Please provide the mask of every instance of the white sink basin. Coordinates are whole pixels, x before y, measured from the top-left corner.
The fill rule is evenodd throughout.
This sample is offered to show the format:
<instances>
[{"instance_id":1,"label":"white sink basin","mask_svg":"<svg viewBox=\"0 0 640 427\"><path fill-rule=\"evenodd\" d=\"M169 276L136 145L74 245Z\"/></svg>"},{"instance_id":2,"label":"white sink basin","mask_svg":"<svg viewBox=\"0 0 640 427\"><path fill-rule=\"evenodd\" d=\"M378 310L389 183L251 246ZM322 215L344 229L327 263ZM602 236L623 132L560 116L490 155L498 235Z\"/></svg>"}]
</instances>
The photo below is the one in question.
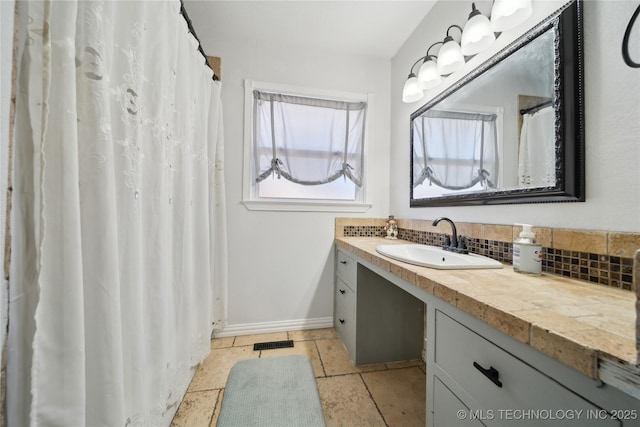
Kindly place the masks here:
<instances>
[{"instance_id":1,"label":"white sink basin","mask_svg":"<svg viewBox=\"0 0 640 427\"><path fill-rule=\"evenodd\" d=\"M444 250L439 247L416 244L408 244L400 245L381 245L377 246L376 251L381 254L397 260L416 265L428 267L436 269L479 269L502 268L502 263L487 257L475 254L460 254Z\"/></svg>"}]
</instances>

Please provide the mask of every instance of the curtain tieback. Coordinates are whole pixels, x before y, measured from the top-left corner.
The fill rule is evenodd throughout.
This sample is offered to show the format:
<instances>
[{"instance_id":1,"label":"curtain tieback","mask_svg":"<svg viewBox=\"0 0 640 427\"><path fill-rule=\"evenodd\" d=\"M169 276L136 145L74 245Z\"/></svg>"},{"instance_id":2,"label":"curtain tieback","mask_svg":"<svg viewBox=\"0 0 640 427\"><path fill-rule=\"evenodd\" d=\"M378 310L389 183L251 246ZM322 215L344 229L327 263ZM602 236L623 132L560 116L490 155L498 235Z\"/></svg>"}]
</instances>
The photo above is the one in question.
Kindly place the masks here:
<instances>
[{"instance_id":1,"label":"curtain tieback","mask_svg":"<svg viewBox=\"0 0 640 427\"><path fill-rule=\"evenodd\" d=\"M432 186L432 182L433 174L434 174L433 169L429 166L428 166L421 172L421 176L424 177L428 178L429 182L429 186Z\"/></svg>"},{"instance_id":2,"label":"curtain tieback","mask_svg":"<svg viewBox=\"0 0 640 427\"><path fill-rule=\"evenodd\" d=\"M352 170L354 169L351 165L347 163L343 163L342 172L344 181L346 182L347 177L350 177L351 179L352 175L351 172L348 170Z\"/></svg>"},{"instance_id":3,"label":"curtain tieback","mask_svg":"<svg viewBox=\"0 0 640 427\"><path fill-rule=\"evenodd\" d=\"M485 169L479 169L478 171L478 175L480 178L481 185L486 188L488 188L488 183L489 177L491 174Z\"/></svg>"},{"instance_id":4,"label":"curtain tieback","mask_svg":"<svg viewBox=\"0 0 640 427\"><path fill-rule=\"evenodd\" d=\"M283 164L281 160L277 158L273 158L271 161L271 167L272 173L276 173L277 174L277 178L280 179L282 173L281 169L281 165Z\"/></svg>"}]
</instances>

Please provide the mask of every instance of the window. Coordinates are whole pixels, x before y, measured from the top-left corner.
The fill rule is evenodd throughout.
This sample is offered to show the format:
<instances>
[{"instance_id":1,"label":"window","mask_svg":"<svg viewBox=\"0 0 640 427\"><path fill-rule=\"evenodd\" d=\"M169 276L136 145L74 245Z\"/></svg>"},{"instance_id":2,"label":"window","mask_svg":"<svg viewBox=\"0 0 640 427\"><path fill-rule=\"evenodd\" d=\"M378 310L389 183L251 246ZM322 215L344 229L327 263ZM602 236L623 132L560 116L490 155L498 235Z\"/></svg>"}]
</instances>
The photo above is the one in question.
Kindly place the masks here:
<instances>
[{"instance_id":1,"label":"window","mask_svg":"<svg viewBox=\"0 0 640 427\"><path fill-rule=\"evenodd\" d=\"M286 210L321 210L356 211L369 208L364 202L365 171L364 154L368 97L363 95L326 92L246 81L245 86L245 179L244 204L251 209Z\"/></svg>"},{"instance_id":2,"label":"window","mask_svg":"<svg viewBox=\"0 0 640 427\"><path fill-rule=\"evenodd\" d=\"M413 175L414 196L426 197L431 192L442 194L452 191L490 189L496 188L499 176L498 147L498 123L499 114L491 113L431 110L413 121Z\"/></svg>"}]
</instances>

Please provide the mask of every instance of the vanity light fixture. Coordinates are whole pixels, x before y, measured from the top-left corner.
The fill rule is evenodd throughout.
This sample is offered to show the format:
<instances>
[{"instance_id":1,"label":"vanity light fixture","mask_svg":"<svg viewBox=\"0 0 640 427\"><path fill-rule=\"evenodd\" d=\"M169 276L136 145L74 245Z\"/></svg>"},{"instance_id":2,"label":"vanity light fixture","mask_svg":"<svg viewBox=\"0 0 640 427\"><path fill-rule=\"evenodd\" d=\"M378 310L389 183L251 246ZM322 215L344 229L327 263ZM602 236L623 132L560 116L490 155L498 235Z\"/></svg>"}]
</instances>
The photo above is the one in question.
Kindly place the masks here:
<instances>
[{"instance_id":1,"label":"vanity light fixture","mask_svg":"<svg viewBox=\"0 0 640 427\"><path fill-rule=\"evenodd\" d=\"M454 24L447 29L446 37L443 41L443 45L439 52L437 63L438 70L441 75L449 75L461 67L465 62L460 45L449 34L450 28L458 28L462 34L463 29L459 26Z\"/></svg>"},{"instance_id":2,"label":"vanity light fixture","mask_svg":"<svg viewBox=\"0 0 640 427\"><path fill-rule=\"evenodd\" d=\"M503 32L513 28L521 24L532 15L532 4L531 0L495 0L491 12L491 22L492 30L497 33Z\"/></svg>"},{"instance_id":3,"label":"vanity light fixture","mask_svg":"<svg viewBox=\"0 0 640 427\"><path fill-rule=\"evenodd\" d=\"M496 39L494 32L493 32L490 20L485 16L476 8L475 3L472 3L472 10L462 32L461 43L461 50L463 55L468 56L474 55L488 48Z\"/></svg>"},{"instance_id":4,"label":"vanity light fixture","mask_svg":"<svg viewBox=\"0 0 640 427\"><path fill-rule=\"evenodd\" d=\"M429 47L424 58L424 61L419 70L418 75L418 82L421 88L424 90L430 89L440 84L441 80L440 74L437 67L437 56L429 54L430 50L435 46L444 42L436 42Z\"/></svg>"},{"instance_id":5,"label":"vanity light fixture","mask_svg":"<svg viewBox=\"0 0 640 427\"><path fill-rule=\"evenodd\" d=\"M426 54L413 64L402 91L402 100L406 103L416 102L424 98L424 91L438 86L442 80L441 76L448 76L457 70L465 64L465 57L471 57L490 47L500 33L515 27L528 19L532 14L532 0L494 0L491 12L491 19L484 15L476 8L475 3L472 3L472 9L464 28L454 24L448 27L443 41L436 42L429 47ZM457 28L461 34L460 44L449 34L452 28ZM438 44L442 45L437 56L429 53L431 49ZM418 75L414 73L413 69L422 60Z\"/></svg>"}]
</instances>

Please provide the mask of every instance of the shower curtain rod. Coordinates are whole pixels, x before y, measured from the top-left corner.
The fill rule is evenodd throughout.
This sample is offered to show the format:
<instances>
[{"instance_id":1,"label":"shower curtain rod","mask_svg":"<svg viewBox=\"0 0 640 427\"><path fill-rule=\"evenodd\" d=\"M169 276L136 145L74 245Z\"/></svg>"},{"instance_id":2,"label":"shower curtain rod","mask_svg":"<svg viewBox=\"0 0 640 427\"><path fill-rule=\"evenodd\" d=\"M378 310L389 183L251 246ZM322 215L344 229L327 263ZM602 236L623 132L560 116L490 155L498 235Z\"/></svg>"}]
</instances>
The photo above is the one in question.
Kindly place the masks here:
<instances>
[{"instance_id":1,"label":"shower curtain rod","mask_svg":"<svg viewBox=\"0 0 640 427\"><path fill-rule=\"evenodd\" d=\"M520 109L520 114L523 115L531 112L545 106L550 105L554 102L551 100L549 100L525 109Z\"/></svg>"},{"instance_id":2,"label":"shower curtain rod","mask_svg":"<svg viewBox=\"0 0 640 427\"><path fill-rule=\"evenodd\" d=\"M181 14L185 20L188 26L190 32L198 42L198 50L202 55L204 59L205 64L212 70L213 74L213 80L218 81L219 79L215 72L207 60L206 55L202 47L200 40L197 35L191 21L185 8L183 0L180 0L181 8Z\"/></svg>"}]
</instances>

